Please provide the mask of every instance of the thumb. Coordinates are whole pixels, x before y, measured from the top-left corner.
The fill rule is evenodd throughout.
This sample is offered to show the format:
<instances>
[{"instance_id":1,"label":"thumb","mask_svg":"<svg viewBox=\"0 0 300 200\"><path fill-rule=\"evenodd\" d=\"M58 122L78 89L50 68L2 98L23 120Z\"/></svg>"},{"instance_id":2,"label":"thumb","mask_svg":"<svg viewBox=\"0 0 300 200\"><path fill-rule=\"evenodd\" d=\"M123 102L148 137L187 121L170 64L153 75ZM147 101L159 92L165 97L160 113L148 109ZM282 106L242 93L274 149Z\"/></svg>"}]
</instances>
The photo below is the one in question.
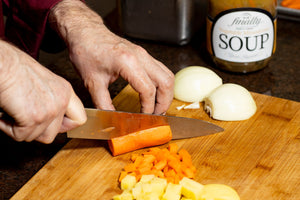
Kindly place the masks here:
<instances>
[{"instance_id":1,"label":"thumb","mask_svg":"<svg viewBox=\"0 0 300 200\"><path fill-rule=\"evenodd\" d=\"M87 119L87 116L82 103L75 93L73 92L70 99L65 115L63 119L61 127L59 132L62 133L77 127L85 123Z\"/></svg>"}]
</instances>

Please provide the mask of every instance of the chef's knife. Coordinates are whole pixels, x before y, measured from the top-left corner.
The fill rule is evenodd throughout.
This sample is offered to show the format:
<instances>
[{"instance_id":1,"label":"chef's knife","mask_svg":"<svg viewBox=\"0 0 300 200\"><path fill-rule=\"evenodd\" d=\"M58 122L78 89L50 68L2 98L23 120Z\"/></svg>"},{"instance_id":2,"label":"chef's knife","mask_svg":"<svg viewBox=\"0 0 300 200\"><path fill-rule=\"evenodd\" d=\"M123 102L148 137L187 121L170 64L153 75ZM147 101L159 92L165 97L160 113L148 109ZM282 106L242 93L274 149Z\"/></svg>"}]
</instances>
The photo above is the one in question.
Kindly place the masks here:
<instances>
[{"instance_id":1,"label":"chef's knife","mask_svg":"<svg viewBox=\"0 0 300 200\"><path fill-rule=\"evenodd\" d=\"M87 122L83 125L79 127L67 132L67 136L70 138L99 139L104 140L108 140L112 138L124 135L141 130L147 129L153 127L163 125L170 125L172 133L172 139L180 139L203 136L212 134L224 131L224 129L218 126L206 121L196 119L180 117L137 113L133 113L118 111L112 111L93 109L85 109L88 117Z\"/></svg>"}]
</instances>

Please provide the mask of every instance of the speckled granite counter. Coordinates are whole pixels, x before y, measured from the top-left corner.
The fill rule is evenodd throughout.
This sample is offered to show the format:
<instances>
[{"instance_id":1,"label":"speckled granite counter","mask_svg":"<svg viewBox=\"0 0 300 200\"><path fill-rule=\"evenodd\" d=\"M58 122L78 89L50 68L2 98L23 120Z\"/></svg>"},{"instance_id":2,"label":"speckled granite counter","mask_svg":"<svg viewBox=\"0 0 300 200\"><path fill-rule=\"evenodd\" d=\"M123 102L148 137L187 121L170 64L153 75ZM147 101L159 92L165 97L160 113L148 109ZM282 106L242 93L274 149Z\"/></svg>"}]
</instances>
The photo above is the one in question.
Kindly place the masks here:
<instances>
[{"instance_id":1,"label":"speckled granite counter","mask_svg":"<svg viewBox=\"0 0 300 200\"><path fill-rule=\"evenodd\" d=\"M129 39L144 47L148 52L167 66L175 73L186 66L193 65L200 65L212 68L218 74L222 77L225 83L230 82L236 83L242 85L251 91L265 94L296 101L300 101L300 74L299 70L300 60L300 23L293 21L278 20L278 29L277 50L268 67L260 71L249 74L233 74L219 70L214 68L205 51L205 37L200 33L194 37L191 43L185 46L175 46L144 41ZM66 144L68 140L65 134L60 134L52 144L46 145L34 142L30 143L21 142L23 143L15 142L4 134L0 132L0 199L9 199L19 189L52 157ZM86 107L92 107L92 103L88 94L67 58L66 51L53 55L42 52L40 62L44 64L56 73L63 76L72 83L76 92L82 100ZM113 98L127 83L121 79L109 87ZM111 29L117 32L113 23L114 17L107 17L106 22Z\"/></svg>"}]
</instances>

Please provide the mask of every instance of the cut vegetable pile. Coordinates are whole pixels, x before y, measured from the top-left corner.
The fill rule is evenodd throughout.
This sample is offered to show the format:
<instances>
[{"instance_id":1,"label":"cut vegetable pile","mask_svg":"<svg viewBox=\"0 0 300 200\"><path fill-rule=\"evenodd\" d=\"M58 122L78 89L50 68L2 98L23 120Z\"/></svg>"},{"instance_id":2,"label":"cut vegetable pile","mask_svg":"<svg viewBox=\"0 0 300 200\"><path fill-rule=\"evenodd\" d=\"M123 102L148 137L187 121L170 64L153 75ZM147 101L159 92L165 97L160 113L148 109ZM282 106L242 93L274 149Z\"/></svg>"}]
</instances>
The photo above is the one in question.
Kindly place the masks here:
<instances>
[{"instance_id":1,"label":"cut vegetable pile","mask_svg":"<svg viewBox=\"0 0 300 200\"><path fill-rule=\"evenodd\" d=\"M156 176L167 180L167 182L178 183L183 177L194 178L196 169L192 163L191 155L184 149L178 151L178 147L176 143L172 143L166 148L161 149L157 147L151 148L147 151L140 155L133 153L131 157L132 162L125 166L123 170L120 175L119 181L121 182L126 175L130 175L135 176L138 182L141 179L142 175L147 175L151 174Z\"/></svg>"},{"instance_id":2,"label":"cut vegetable pile","mask_svg":"<svg viewBox=\"0 0 300 200\"><path fill-rule=\"evenodd\" d=\"M192 163L191 156L186 150L182 149L178 151L178 147L174 142L166 148L160 149L156 147L140 155L136 154L132 154L131 160L134 161L123 168L125 169L121 173L119 180L122 193L113 197L113 200L240 200L239 196L233 188L223 184L213 184L203 185L192 179L195 175L196 170ZM189 168L192 173L184 171L189 171ZM173 172L171 174L167 173L171 171Z\"/></svg>"},{"instance_id":3,"label":"cut vegetable pile","mask_svg":"<svg viewBox=\"0 0 300 200\"><path fill-rule=\"evenodd\" d=\"M222 84L222 79L213 71L207 68L199 66L191 66L181 70L175 75L174 96L177 99L186 102L194 102L189 105L184 105L177 107L178 110L185 109L198 109L199 107L193 105L199 105L200 102L204 102L204 110L209 113L211 117L217 120L228 121L236 121L249 119L251 117L255 114L257 108L254 100L250 92L245 88L237 84L230 83Z\"/></svg>"}]
</instances>

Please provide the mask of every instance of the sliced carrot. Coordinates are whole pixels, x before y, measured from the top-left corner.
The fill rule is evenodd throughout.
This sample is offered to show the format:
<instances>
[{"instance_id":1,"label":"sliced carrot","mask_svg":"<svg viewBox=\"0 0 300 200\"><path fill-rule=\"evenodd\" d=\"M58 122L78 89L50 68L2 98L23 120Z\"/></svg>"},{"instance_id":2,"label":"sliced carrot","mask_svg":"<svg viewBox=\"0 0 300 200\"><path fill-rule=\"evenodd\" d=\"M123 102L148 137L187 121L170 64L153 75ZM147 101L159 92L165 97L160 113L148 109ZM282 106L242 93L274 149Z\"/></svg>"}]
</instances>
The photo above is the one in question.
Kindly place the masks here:
<instances>
[{"instance_id":1,"label":"sliced carrot","mask_svg":"<svg viewBox=\"0 0 300 200\"><path fill-rule=\"evenodd\" d=\"M153 155L144 155L144 162L147 163L153 163L156 159L157 158Z\"/></svg>"},{"instance_id":2,"label":"sliced carrot","mask_svg":"<svg viewBox=\"0 0 300 200\"><path fill-rule=\"evenodd\" d=\"M112 138L112 139L108 141L109 147L111 151L113 156L119 155L122 154L139 149L146 147L149 147L163 144L168 142L172 139L172 135L171 130L169 125L165 125L163 126L159 126L139 131L126 135L118 137Z\"/></svg>"},{"instance_id":3,"label":"sliced carrot","mask_svg":"<svg viewBox=\"0 0 300 200\"><path fill-rule=\"evenodd\" d=\"M136 160L139 155L140 154L134 153L131 155L131 160L134 161Z\"/></svg>"},{"instance_id":4,"label":"sliced carrot","mask_svg":"<svg viewBox=\"0 0 300 200\"><path fill-rule=\"evenodd\" d=\"M128 173L129 172L133 172L137 170L135 169L137 169L135 164L133 163L131 163L129 164L124 167L124 171Z\"/></svg>"},{"instance_id":5,"label":"sliced carrot","mask_svg":"<svg viewBox=\"0 0 300 200\"><path fill-rule=\"evenodd\" d=\"M181 167L180 161L178 161L174 159L169 162L168 163L171 168L177 173L181 173L182 170Z\"/></svg>"},{"instance_id":6,"label":"sliced carrot","mask_svg":"<svg viewBox=\"0 0 300 200\"><path fill-rule=\"evenodd\" d=\"M281 2L281 6L294 9L300 9L300 0L284 0Z\"/></svg>"},{"instance_id":7,"label":"sliced carrot","mask_svg":"<svg viewBox=\"0 0 300 200\"><path fill-rule=\"evenodd\" d=\"M170 145L169 143L168 149L171 154L177 154L178 150L178 145L175 143L171 143Z\"/></svg>"},{"instance_id":8,"label":"sliced carrot","mask_svg":"<svg viewBox=\"0 0 300 200\"><path fill-rule=\"evenodd\" d=\"M161 160L155 164L154 167L156 170L160 170L164 169L164 168L167 164L167 160Z\"/></svg>"},{"instance_id":9,"label":"sliced carrot","mask_svg":"<svg viewBox=\"0 0 300 200\"><path fill-rule=\"evenodd\" d=\"M192 167L192 160L190 155L185 149L181 149L178 153L180 156L182 160L182 162L188 165L191 165Z\"/></svg>"},{"instance_id":10,"label":"sliced carrot","mask_svg":"<svg viewBox=\"0 0 300 200\"><path fill-rule=\"evenodd\" d=\"M126 171L122 171L120 174L119 179L119 181L120 183L123 179L128 173Z\"/></svg>"},{"instance_id":11,"label":"sliced carrot","mask_svg":"<svg viewBox=\"0 0 300 200\"><path fill-rule=\"evenodd\" d=\"M132 155L130 160L134 163L130 163L125 166L123 171L127 174L133 174L140 181L141 176L147 174L152 174L156 176L161 178L165 178L169 182L178 184L180 180L184 177L193 178L195 177L196 169L194 165L192 164L192 160L190 155L184 148L178 151L178 147L176 143L172 143L166 148L161 149L157 147L151 148L147 151L139 155Z\"/></svg>"},{"instance_id":12,"label":"sliced carrot","mask_svg":"<svg viewBox=\"0 0 300 200\"><path fill-rule=\"evenodd\" d=\"M137 156L134 162L134 165L137 167L141 165L144 161L144 157L142 156Z\"/></svg>"}]
</instances>

